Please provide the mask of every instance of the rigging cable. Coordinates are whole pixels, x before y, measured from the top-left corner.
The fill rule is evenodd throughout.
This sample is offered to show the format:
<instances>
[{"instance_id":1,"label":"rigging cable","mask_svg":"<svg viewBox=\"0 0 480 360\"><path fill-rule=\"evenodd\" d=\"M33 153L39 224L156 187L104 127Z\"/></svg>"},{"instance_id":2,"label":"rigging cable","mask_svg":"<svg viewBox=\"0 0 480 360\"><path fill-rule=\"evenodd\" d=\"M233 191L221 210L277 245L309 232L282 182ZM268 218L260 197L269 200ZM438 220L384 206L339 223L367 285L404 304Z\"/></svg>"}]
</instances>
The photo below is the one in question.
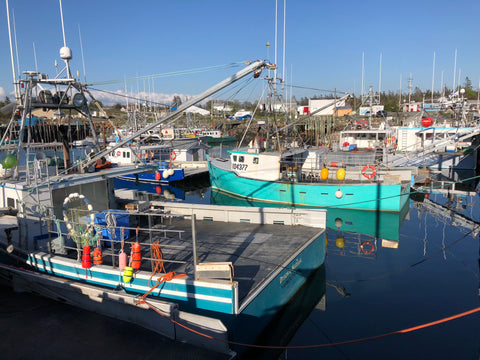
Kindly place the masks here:
<instances>
[{"instance_id":1,"label":"rigging cable","mask_svg":"<svg viewBox=\"0 0 480 360\"><path fill-rule=\"evenodd\" d=\"M88 83L87 86L94 85L105 85L123 83L141 80L161 78L199 73L215 70L223 69L227 69L242 66L240 65L245 65L245 61L240 62L235 62L222 65L218 65L200 68L196 68L187 70L176 71L165 73L149 75L139 76L127 78L102 81Z\"/></svg>"}]
</instances>

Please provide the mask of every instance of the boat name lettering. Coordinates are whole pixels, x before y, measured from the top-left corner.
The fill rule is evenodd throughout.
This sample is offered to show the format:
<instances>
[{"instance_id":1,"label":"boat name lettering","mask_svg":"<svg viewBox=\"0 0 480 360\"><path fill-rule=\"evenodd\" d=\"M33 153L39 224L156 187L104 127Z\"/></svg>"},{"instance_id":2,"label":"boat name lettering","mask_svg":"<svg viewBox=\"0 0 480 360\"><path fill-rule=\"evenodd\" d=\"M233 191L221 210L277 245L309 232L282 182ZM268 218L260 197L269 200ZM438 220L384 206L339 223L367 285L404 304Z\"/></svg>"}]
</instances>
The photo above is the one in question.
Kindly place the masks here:
<instances>
[{"instance_id":1,"label":"boat name lettering","mask_svg":"<svg viewBox=\"0 0 480 360\"><path fill-rule=\"evenodd\" d=\"M248 166L247 164L240 164L234 163L233 162L232 167L234 170L245 171L247 170Z\"/></svg>"},{"instance_id":2,"label":"boat name lettering","mask_svg":"<svg viewBox=\"0 0 480 360\"><path fill-rule=\"evenodd\" d=\"M294 270L302 263L302 259L296 259L294 264L292 264L292 270Z\"/></svg>"}]
</instances>

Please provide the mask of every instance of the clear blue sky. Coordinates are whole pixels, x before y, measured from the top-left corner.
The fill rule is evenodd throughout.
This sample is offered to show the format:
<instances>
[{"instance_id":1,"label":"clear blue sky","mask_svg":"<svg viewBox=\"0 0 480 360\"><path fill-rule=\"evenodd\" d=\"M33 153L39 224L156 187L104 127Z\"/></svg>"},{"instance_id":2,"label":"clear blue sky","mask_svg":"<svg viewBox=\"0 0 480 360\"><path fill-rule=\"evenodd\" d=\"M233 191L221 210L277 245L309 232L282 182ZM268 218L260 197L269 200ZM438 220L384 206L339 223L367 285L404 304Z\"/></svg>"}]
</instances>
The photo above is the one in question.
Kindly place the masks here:
<instances>
[{"instance_id":1,"label":"clear blue sky","mask_svg":"<svg viewBox=\"0 0 480 360\"><path fill-rule=\"evenodd\" d=\"M397 1L342 1L286 0L286 82L300 86L360 93L362 80L362 52L365 59L364 90L371 84L377 92L379 86L380 58L382 53L381 90L398 92L402 76L402 91L406 93L408 80L411 74L413 86L424 90L431 89L434 51L436 55L435 67L435 89L439 91L442 74L444 83L451 89L453 82L455 50L457 48L456 81L463 84L466 76L472 81L473 87L477 89L480 79L480 54L478 28L480 1L411 0ZM87 83L187 70L250 60L267 58L267 41L271 44L268 53L269 60L274 61L275 29L275 0L236 0L116 1L62 0L67 44L73 51L72 70L84 79L79 32L80 27L85 62ZM62 66L58 52L63 43L58 0L29 1L25 0L9 0L10 15L15 17L20 70L35 70L35 61L33 47L35 43L39 71L55 75L54 59ZM127 83L127 91L148 90L166 95L180 94L195 95L241 68L179 76ZM5 1L0 6L0 69L0 99L10 95L13 89ZM283 18L284 0L278 0L278 16L277 63L282 74ZM123 90L125 85L120 83L99 88L112 91ZM297 98L320 93L317 91L293 91Z\"/></svg>"}]
</instances>

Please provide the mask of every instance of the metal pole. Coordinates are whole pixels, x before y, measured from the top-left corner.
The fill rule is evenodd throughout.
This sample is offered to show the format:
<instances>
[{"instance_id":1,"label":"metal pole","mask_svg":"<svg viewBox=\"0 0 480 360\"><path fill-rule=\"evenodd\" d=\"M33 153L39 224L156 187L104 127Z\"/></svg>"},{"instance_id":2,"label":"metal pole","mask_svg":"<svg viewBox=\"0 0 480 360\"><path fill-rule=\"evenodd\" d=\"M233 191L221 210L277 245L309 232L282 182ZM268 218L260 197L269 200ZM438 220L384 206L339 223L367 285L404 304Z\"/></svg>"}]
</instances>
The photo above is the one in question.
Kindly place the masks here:
<instances>
[{"instance_id":1,"label":"metal pole","mask_svg":"<svg viewBox=\"0 0 480 360\"><path fill-rule=\"evenodd\" d=\"M197 279L196 274L196 268L198 264L197 246L196 239L196 223L195 225L196 219L196 215L194 214L192 214L192 238L193 254L194 274L194 279Z\"/></svg>"}]
</instances>

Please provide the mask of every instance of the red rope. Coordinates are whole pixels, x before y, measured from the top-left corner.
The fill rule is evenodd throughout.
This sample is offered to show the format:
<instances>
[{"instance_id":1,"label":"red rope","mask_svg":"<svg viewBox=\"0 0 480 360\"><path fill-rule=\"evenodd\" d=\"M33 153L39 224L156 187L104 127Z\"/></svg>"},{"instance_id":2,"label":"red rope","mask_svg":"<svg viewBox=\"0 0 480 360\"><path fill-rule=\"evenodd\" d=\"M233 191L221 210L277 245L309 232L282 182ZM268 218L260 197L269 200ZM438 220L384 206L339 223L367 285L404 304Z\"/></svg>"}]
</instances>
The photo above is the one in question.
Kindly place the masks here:
<instances>
[{"instance_id":1,"label":"red rope","mask_svg":"<svg viewBox=\"0 0 480 360\"><path fill-rule=\"evenodd\" d=\"M328 347L363 342L391 336L395 335L419 330L428 327L436 325L467 316L480 311L480 307L458 314L435 321L405 329L379 335L358 339L326 344L291 346L273 346L249 344L230 341L218 338L212 336L198 331L188 327L172 319L161 312L143 299L136 304L143 303L160 315L171 321L173 323L180 326L185 329L204 337L214 340L233 345L255 348L272 349L307 349Z\"/></svg>"}]
</instances>

